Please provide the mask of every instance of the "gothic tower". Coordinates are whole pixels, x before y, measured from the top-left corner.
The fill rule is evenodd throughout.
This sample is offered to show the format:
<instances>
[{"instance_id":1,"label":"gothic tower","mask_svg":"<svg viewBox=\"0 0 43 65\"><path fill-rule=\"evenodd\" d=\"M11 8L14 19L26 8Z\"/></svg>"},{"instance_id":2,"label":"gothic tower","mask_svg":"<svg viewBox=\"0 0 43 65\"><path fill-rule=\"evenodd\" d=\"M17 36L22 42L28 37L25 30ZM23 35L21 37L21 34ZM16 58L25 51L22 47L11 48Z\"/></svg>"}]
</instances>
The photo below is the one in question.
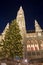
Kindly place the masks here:
<instances>
[{"instance_id":1,"label":"gothic tower","mask_svg":"<svg viewBox=\"0 0 43 65\"><path fill-rule=\"evenodd\" d=\"M23 39L26 34L26 32L25 21L24 12L22 8L22 6L21 6L17 13L17 18L16 19L20 29L20 32L22 36Z\"/></svg>"},{"instance_id":2,"label":"gothic tower","mask_svg":"<svg viewBox=\"0 0 43 65\"><path fill-rule=\"evenodd\" d=\"M42 30L37 21L36 19L35 21L35 32L42 32Z\"/></svg>"},{"instance_id":3,"label":"gothic tower","mask_svg":"<svg viewBox=\"0 0 43 65\"><path fill-rule=\"evenodd\" d=\"M8 22L2 34L2 39L4 39L7 29L9 29L9 24Z\"/></svg>"},{"instance_id":4,"label":"gothic tower","mask_svg":"<svg viewBox=\"0 0 43 65\"><path fill-rule=\"evenodd\" d=\"M25 19L24 12L22 8L22 6L21 6L17 13L17 18L16 19L19 26L21 37L22 35L22 41L21 41L23 45L24 43L23 52L24 50L23 54L23 58L26 58L26 29L25 25L26 27L25 23Z\"/></svg>"}]
</instances>

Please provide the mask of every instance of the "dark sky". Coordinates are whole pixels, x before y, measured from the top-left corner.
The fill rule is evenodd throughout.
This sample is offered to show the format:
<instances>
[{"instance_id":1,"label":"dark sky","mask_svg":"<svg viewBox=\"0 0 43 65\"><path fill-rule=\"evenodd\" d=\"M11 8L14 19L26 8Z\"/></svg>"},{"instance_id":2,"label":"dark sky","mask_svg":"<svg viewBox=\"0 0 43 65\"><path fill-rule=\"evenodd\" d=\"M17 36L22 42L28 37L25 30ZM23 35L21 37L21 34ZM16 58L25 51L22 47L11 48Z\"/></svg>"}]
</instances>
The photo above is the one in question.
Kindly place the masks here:
<instances>
[{"instance_id":1,"label":"dark sky","mask_svg":"<svg viewBox=\"0 0 43 65\"><path fill-rule=\"evenodd\" d=\"M29 30L34 30L34 20L36 19L40 25L43 30L43 0L2 0L4 1L0 0L0 33L3 31L7 23L12 21L12 20L16 18L17 12L20 6L22 6L24 10L25 17L26 25L26 29Z\"/></svg>"}]
</instances>

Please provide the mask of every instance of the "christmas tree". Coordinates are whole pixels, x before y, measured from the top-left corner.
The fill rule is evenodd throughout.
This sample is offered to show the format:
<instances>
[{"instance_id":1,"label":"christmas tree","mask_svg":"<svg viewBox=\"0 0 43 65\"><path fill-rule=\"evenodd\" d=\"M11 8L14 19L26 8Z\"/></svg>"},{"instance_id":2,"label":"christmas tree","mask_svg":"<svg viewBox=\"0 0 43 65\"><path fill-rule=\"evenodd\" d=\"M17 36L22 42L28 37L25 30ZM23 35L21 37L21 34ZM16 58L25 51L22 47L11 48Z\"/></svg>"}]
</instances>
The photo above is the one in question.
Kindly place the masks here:
<instances>
[{"instance_id":1,"label":"christmas tree","mask_svg":"<svg viewBox=\"0 0 43 65\"><path fill-rule=\"evenodd\" d=\"M3 41L3 54L4 58L9 58L13 59L17 57L22 58L23 56L23 44L21 43L22 37L20 33L19 27L17 22L15 21L17 20L14 20L10 23L9 28L6 32L5 37L5 39Z\"/></svg>"}]
</instances>

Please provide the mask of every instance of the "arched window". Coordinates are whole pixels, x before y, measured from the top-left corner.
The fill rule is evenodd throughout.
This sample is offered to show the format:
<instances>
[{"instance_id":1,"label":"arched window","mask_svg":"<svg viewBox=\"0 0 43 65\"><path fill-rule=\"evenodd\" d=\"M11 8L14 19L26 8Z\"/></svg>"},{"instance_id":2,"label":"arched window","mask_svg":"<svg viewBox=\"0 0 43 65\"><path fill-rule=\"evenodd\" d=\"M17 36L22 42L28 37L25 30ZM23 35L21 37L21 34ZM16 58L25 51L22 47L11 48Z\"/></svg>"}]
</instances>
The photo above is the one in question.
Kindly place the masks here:
<instances>
[{"instance_id":1,"label":"arched window","mask_svg":"<svg viewBox=\"0 0 43 65\"><path fill-rule=\"evenodd\" d=\"M43 43L41 43L41 50L43 50Z\"/></svg>"},{"instance_id":2,"label":"arched window","mask_svg":"<svg viewBox=\"0 0 43 65\"><path fill-rule=\"evenodd\" d=\"M35 50L39 50L39 45L37 44L35 44Z\"/></svg>"},{"instance_id":3,"label":"arched window","mask_svg":"<svg viewBox=\"0 0 43 65\"><path fill-rule=\"evenodd\" d=\"M43 49L43 40L41 40L41 44L40 45L42 51Z\"/></svg>"},{"instance_id":4,"label":"arched window","mask_svg":"<svg viewBox=\"0 0 43 65\"><path fill-rule=\"evenodd\" d=\"M31 44L31 51L35 51L35 49L34 44Z\"/></svg>"},{"instance_id":5,"label":"arched window","mask_svg":"<svg viewBox=\"0 0 43 65\"><path fill-rule=\"evenodd\" d=\"M31 51L31 48L29 44L27 46L27 51Z\"/></svg>"}]
</instances>

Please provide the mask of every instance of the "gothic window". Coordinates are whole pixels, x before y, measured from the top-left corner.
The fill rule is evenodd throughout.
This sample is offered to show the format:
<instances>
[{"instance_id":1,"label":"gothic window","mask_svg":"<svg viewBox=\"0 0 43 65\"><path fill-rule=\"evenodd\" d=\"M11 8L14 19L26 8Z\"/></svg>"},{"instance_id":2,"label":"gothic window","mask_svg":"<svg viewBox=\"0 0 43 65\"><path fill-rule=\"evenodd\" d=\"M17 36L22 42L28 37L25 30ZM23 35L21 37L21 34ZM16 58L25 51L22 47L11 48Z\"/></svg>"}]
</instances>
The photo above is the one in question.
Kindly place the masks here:
<instances>
[{"instance_id":1,"label":"gothic window","mask_svg":"<svg viewBox=\"0 0 43 65\"><path fill-rule=\"evenodd\" d=\"M38 44L35 44L35 50L39 50L39 48Z\"/></svg>"},{"instance_id":2,"label":"gothic window","mask_svg":"<svg viewBox=\"0 0 43 65\"><path fill-rule=\"evenodd\" d=\"M35 51L35 49L34 44L31 44L31 51Z\"/></svg>"},{"instance_id":3,"label":"gothic window","mask_svg":"<svg viewBox=\"0 0 43 65\"><path fill-rule=\"evenodd\" d=\"M27 51L31 51L31 48L29 44L27 46Z\"/></svg>"},{"instance_id":4,"label":"gothic window","mask_svg":"<svg viewBox=\"0 0 43 65\"><path fill-rule=\"evenodd\" d=\"M43 43L41 43L41 50L43 50Z\"/></svg>"},{"instance_id":5,"label":"gothic window","mask_svg":"<svg viewBox=\"0 0 43 65\"><path fill-rule=\"evenodd\" d=\"M30 40L29 41L28 39L27 44L30 44Z\"/></svg>"},{"instance_id":6,"label":"gothic window","mask_svg":"<svg viewBox=\"0 0 43 65\"><path fill-rule=\"evenodd\" d=\"M35 42L32 38L31 43L32 44L36 43Z\"/></svg>"},{"instance_id":7,"label":"gothic window","mask_svg":"<svg viewBox=\"0 0 43 65\"><path fill-rule=\"evenodd\" d=\"M41 41L40 46L41 50L43 50L43 40L39 40Z\"/></svg>"},{"instance_id":8,"label":"gothic window","mask_svg":"<svg viewBox=\"0 0 43 65\"><path fill-rule=\"evenodd\" d=\"M43 40L40 40L42 44L43 44Z\"/></svg>"},{"instance_id":9,"label":"gothic window","mask_svg":"<svg viewBox=\"0 0 43 65\"><path fill-rule=\"evenodd\" d=\"M38 44L38 40L35 40L35 43Z\"/></svg>"}]
</instances>

